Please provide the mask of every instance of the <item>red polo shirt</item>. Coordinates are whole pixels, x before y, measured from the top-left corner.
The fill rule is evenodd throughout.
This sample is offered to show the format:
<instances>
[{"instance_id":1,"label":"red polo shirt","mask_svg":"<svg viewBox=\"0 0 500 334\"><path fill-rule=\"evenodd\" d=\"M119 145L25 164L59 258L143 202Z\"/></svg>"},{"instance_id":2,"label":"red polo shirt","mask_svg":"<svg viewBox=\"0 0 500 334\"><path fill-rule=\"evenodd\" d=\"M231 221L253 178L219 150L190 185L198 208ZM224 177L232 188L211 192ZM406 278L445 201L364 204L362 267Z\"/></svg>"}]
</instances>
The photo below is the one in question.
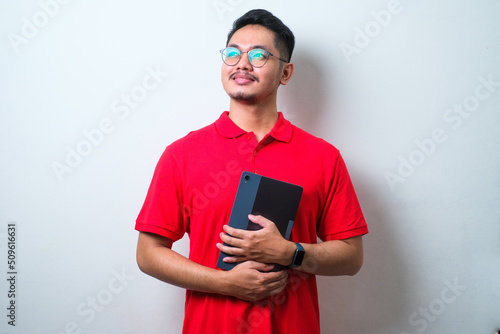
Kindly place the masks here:
<instances>
[{"instance_id":1,"label":"red polo shirt","mask_svg":"<svg viewBox=\"0 0 500 334\"><path fill-rule=\"evenodd\" d=\"M369 233L344 162L337 149L325 141L309 134L284 119L282 113L271 132L258 143L253 133L244 131L234 124L225 111L215 123L191 133L168 146L159 161L144 204L136 222L136 230L162 235L176 241L187 232L191 240L189 257L192 261L215 269L219 253L216 244L223 225L227 224L241 173L249 171L302 186L304 190L290 239L295 242L316 243L318 237L324 240L344 239ZM183 333L254 333L258 334L295 333L319 333L319 311L315 276L291 270L288 285L281 294L257 303L246 302L233 297L203 293L187 290L184 327Z\"/></svg>"}]
</instances>

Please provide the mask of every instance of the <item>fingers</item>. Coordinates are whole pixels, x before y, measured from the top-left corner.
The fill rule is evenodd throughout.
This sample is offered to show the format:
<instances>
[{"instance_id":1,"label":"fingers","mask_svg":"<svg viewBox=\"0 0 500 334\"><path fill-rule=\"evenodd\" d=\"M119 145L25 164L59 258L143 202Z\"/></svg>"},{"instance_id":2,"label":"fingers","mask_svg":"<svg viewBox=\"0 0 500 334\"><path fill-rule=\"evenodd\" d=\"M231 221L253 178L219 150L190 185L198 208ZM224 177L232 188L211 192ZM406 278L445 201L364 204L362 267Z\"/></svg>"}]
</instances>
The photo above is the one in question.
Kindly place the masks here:
<instances>
[{"instance_id":1,"label":"fingers","mask_svg":"<svg viewBox=\"0 0 500 334\"><path fill-rule=\"evenodd\" d=\"M229 257L225 257L224 261L228 263L233 263L253 260L266 263L274 263L276 259L275 254L279 254L280 242L284 240L273 222L261 216L249 215L248 218L253 222L263 227L263 228L257 231L249 231L238 229L225 225L223 227L224 232L220 232L220 239L224 242L215 244L219 250L229 255Z\"/></svg>"},{"instance_id":2,"label":"fingers","mask_svg":"<svg viewBox=\"0 0 500 334\"><path fill-rule=\"evenodd\" d=\"M281 293L285 288L287 284L288 278L288 274L284 274L282 278L276 281L274 285L273 283L272 289L270 291L269 296L272 296Z\"/></svg>"},{"instance_id":3,"label":"fingers","mask_svg":"<svg viewBox=\"0 0 500 334\"><path fill-rule=\"evenodd\" d=\"M238 282L243 284L238 291L238 297L245 300L256 301L281 293L285 289L288 278L288 271L269 272L275 266L252 261L247 261L236 266L232 271L238 278Z\"/></svg>"},{"instance_id":4,"label":"fingers","mask_svg":"<svg viewBox=\"0 0 500 334\"><path fill-rule=\"evenodd\" d=\"M274 266L273 264L269 264L253 261L247 261L246 264L249 268L257 270L261 272L268 272L274 268Z\"/></svg>"},{"instance_id":5,"label":"fingers","mask_svg":"<svg viewBox=\"0 0 500 334\"><path fill-rule=\"evenodd\" d=\"M224 262L240 262L246 260L244 251L245 250L241 248L242 244L240 240L224 234L225 233L221 233L220 236L221 240L226 244L218 243L217 242L216 246L219 250L231 256L224 258Z\"/></svg>"},{"instance_id":6,"label":"fingers","mask_svg":"<svg viewBox=\"0 0 500 334\"><path fill-rule=\"evenodd\" d=\"M247 231L239 229L236 229L228 225L224 225L223 228L226 233L233 237L238 239L242 239L246 236L247 232Z\"/></svg>"},{"instance_id":7,"label":"fingers","mask_svg":"<svg viewBox=\"0 0 500 334\"><path fill-rule=\"evenodd\" d=\"M276 266L273 264L267 264L254 261L247 261L237 266L242 266L259 271L262 281L259 283L266 285L275 284L275 287L285 284L288 278L288 271L284 270L276 271L270 271Z\"/></svg>"},{"instance_id":8,"label":"fingers","mask_svg":"<svg viewBox=\"0 0 500 334\"><path fill-rule=\"evenodd\" d=\"M242 248L245 244L245 240L240 236L234 234L232 234L228 231L229 227L228 226L224 226L224 231L225 229L226 233L222 232L220 234L220 239L227 244L234 247Z\"/></svg>"},{"instance_id":9,"label":"fingers","mask_svg":"<svg viewBox=\"0 0 500 334\"><path fill-rule=\"evenodd\" d=\"M265 297L273 296L282 292L285 288L287 283L288 277L288 271L280 271L278 272L261 272L260 274L264 277L264 281L263 285L265 288L265 294L264 292Z\"/></svg>"},{"instance_id":10,"label":"fingers","mask_svg":"<svg viewBox=\"0 0 500 334\"><path fill-rule=\"evenodd\" d=\"M273 227L274 223L268 219L262 216L258 215L250 215L252 214L248 215L249 220L254 223L259 225L264 228L269 227ZM236 238L241 239L242 239L249 235L249 232L241 229L236 229L228 225L224 225L223 228L226 233Z\"/></svg>"}]
</instances>

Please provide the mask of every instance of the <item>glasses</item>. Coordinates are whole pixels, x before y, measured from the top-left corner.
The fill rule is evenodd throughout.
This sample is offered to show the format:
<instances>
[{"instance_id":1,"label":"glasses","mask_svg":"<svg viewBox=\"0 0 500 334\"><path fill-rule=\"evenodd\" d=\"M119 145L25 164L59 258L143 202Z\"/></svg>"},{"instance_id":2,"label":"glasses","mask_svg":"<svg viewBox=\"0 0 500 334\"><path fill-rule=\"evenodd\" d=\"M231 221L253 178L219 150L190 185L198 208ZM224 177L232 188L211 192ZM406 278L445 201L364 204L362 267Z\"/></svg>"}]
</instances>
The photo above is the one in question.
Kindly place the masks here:
<instances>
[{"instance_id":1,"label":"glasses","mask_svg":"<svg viewBox=\"0 0 500 334\"><path fill-rule=\"evenodd\" d=\"M227 47L227 48L220 50L223 62L229 66L234 66L240 61L242 53L247 53L250 64L254 67L260 67L264 66L267 62L270 56L272 56L288 64L288 61L280 58L265 50L257 48L247 51L242 51L237 48L233 47Z\"/></svg>"}]
</instances>

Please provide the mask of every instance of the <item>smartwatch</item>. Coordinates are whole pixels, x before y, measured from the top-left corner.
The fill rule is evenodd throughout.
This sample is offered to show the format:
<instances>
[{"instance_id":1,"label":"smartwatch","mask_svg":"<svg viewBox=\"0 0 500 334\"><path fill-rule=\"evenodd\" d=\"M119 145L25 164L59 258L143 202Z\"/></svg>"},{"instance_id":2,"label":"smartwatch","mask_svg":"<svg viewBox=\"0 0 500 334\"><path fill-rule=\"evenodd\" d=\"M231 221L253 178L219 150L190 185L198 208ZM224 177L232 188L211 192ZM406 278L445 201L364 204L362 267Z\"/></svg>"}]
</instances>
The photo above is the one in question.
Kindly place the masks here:
<instances>
[{"instance_id":1,"label":"smartwatch","mask_svg":"<svg viewBox=\"0 0 500 334\"><path fill-rule=\"evenodd\" d=\"M305 251L303 247L300 243L295 243L297 248L294 255L292 263L288 268L295 268L301 266L305 255Z\"/></svg>"}]
</instances>

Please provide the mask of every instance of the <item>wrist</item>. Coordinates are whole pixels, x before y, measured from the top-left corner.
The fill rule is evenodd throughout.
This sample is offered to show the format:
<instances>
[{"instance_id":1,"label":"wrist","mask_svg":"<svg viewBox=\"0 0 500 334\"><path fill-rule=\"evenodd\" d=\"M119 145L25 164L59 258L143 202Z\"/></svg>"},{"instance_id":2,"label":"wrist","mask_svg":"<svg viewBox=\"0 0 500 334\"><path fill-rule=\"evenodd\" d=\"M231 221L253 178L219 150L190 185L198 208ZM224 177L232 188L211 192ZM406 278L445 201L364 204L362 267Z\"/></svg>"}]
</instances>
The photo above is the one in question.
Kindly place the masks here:
<instances>
[{"instance_id":1,"label":"wrist","mask_svg":"<svg viewBox=\"0 0 500 334\"><path fill-rule=\"evenodd\" d=\"M231 270L226 271L224 270L217 270L217 274L214 278L216 283L216 293L224 295L229 295L234 296L234 293L237 288L233 282L232 279L231 274Z\"/></svg>"},{"instance_id":2,"label":"wrist","mask_svg":"<svg viewBox=\"0 0 500 334\"><path fill-rule=\"evenodd\" d=\"M290 241L286 241L286 245L283 249L282 261L278 263L284 266L288 266L292 263L295 253L296 249L296 245L295 243Z\"/></svg>"}]
</instances>

